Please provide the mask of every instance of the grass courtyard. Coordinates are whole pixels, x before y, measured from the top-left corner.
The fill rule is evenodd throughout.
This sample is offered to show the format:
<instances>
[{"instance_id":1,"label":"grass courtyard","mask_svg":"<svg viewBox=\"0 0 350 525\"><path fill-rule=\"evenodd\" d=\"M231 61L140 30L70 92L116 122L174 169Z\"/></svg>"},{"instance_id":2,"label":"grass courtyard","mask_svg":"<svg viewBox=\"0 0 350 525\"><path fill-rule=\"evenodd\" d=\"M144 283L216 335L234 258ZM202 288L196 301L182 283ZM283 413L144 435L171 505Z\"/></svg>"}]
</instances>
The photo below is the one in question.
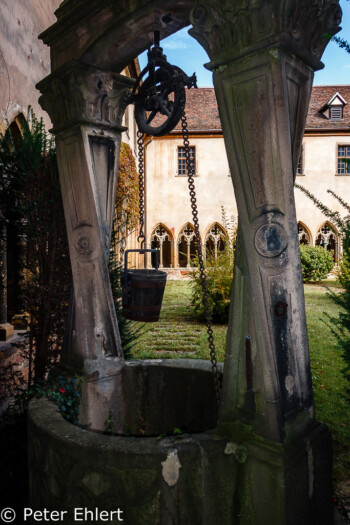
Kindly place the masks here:
<instances>
[{"instance_id":1,"label":"grass courtyard","mask_svg":"<svg viewBox=\"0 0 350 525\"><path fill-rule=\"evenodd\" d=\"M327 285L337 292L333 282L326 282L320 285L305 285L306 310L316 414L316 418L326 423L332 432L334 444L334 494L338 498L350 508L350 417L349 390L350 384L347 375L348 364L336 337L332 331L328 316L337 316L339 308L327 294ZM137 341L132 351L134 359L157 358L195 358L208 359L209 355L206 330L206 325L197 321L191 302L191 281L169 281L166 289L160 321L144 327L142 335ZM223 362L227 327L217 324L214 328L218 360Z\"/></svg>"}]
</instances>

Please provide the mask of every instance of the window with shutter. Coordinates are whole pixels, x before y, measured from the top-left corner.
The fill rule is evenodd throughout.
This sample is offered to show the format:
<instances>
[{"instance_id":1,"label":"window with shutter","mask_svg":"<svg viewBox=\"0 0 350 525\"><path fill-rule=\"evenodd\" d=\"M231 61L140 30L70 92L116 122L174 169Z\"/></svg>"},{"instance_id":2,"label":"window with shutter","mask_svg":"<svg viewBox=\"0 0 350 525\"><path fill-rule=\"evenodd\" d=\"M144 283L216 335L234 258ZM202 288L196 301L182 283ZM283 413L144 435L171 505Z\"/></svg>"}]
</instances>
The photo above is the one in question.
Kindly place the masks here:
<instances>
[{"instance_id":1,"label":"window with shutter","mask_svg":"<svg viewBox=\"0 0 350 525\"><path fill-rule=\"evenodd\" d=\"M342 120L343 114L343 107L341 106L331 106L330 109L330 120Z\"/></svg>"}]
</instances>

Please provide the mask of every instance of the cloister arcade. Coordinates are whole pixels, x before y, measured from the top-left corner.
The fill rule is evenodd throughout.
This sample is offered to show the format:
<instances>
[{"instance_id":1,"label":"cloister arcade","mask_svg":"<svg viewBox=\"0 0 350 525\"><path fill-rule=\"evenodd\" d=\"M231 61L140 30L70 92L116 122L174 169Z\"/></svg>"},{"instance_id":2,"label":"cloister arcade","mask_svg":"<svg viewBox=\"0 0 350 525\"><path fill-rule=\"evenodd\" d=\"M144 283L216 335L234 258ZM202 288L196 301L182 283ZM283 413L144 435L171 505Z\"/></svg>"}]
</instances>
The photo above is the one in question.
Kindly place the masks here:
<instances>
[{"instance_id":1,"label":"cloister arcade","mask_svg":"<svg viewBox=\"0 0 350 525\"><path fill-rule=\"evenodd\" d=\"M191 268L193 265L193 260L196 256L195 233L193 225L188 221L180 230L178 236L174 235L174 228L170 229L165 225L160 223L154 228L150 237L150 248L158 250L158 260L160 268ZM210 255L216 258L220 252L224 250L226 245L229 240L227 232L223 226L216 222L206 229L202 238L204 239L203 246L203 252L207 258ZM153 254L150 261L151 267L155 268L155 257Z\"/></svg>"},{"instance_id":2,"label":"cloister arcade","mask_svg":"<svg viewBox=\"0 0 350 525\"><path fill-rule=\"evenodd\" d=\"M319 229L316 236L315 245L320 246L324 248L328 251L332 251L334 260L337 261L339 258L340 239L336 229L331 223L325 222Z\"/></svg>"},{"instance_id":3,"label":"cloister arcade","mask_svg":"<svg viewBox=\"0 0 350 525\"><path fill-rule=\"evenodd\" d=\"M299 245L305 245L309 244L311 245L320 246L324 248L328 251L332 251L335 262L337 262L341 253L341 238L335 226L327 221L321 225L315 234L315 240L313 243L313 238L311 233L308 227L301 222L298 222L298 229Z\"/></svg>"},{"instance_id":4,"label":"cloister arcade","mask_svg":"<svg viewBox=\"0 0 350 525\"><path fill-rule=\"evenodd\" d=\"M189 221L181 228L177 237L174 233L174 228L170 229L165 225L160 223L154 228L150 237L150 247L159 251L158 256L159 268L191 268L193 265L193 260L196 256L195 237L194 227ZM312 245L324 247L328 251L333 251L334 255L334 260L337 262L341 253L341 239L336 227L327 221L313 234L305 224L300 221L298 223L298 236L300 245ZM219 253L224 250L229 240L228 234L223 226L216 222L205 229L202 241L205 257L212 256L216 259ZM151 267L155 268L155 258L153 254L150 263Z\"/></svg>"}]
</instances>

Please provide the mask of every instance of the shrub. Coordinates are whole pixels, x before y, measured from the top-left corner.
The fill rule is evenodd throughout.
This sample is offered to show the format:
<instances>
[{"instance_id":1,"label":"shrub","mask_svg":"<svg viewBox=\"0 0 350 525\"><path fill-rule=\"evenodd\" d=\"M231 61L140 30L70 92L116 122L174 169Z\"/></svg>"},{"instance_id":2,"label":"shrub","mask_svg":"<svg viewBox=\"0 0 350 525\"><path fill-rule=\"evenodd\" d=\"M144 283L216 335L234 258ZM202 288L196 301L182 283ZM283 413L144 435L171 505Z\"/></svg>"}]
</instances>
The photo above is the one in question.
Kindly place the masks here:
<instances>
[{"instance_id":1,"label":"shrub","mask_svg":"<svg viewBox=\"0 0 350 525\"><path fill-rule=\"evenodd\" d=\"M322 246L300 245L300 251L303 281L305 282L318 281L326 277L327 274L331 271L334 266L333 256L333 252L325 250Z\"/></svg>"},{"instance_id":2,"label":"shrub","mask_svg":"<svg viewBox=\"0 0 350 525\"><path fill-rule=\"evenodd\" d=\"M332 322L335 332L350 361L350 205L332 190L327 190L341 205L347 212L346 216L342 217L339 212L334 212L321 202L312 194L302 186L296 184L295 186L301 190L305 195L313 201L317 208L321 210L325 216L332 220L333 223L336 224L342 236L343 246L343 254L340 263L338 274L338 280L343 287L343 291L339 293L329 292L334 302L344 309L339 314L339 318L329 317L330 322Z\"/></svg>"},{"instance_id":3,"label":"shrub","mask_svg":"<svg viewBox=\"0 0 350 525\"><path fill-rule=\"evenodd\" d=\"M216 259L214 254L207 254L206 260L204 264L207 278L208 296L211 313L211 321L221 323L227 323L229 311L231 295L231 289L233 277L234 261L234 254L236 245L237 225L234 215L228 218L226 211L223 206L221 207L223 224L227 233L227 237L225 240L225 246L223 250L218 252ZM195 307L195 311L202 320L206 319L203 301L203 294L202 281L198 264L198 258L194 258L194 264L195 268L191 275L193 282L191 304Z\"/></svg>"},{"instance_id":4,"label":"shrub","mask_svg":"<svg viewBox=\"0 0 350 525\"><path fill-rule=\"evenodd\" d=\"M30 314L29 353L29 370L28 387L31 382L33 372L35 380L43 378L57 359L62 346L71 280L71 273L65 224L54 142L52 138L47 134L42 120L38 121L30 110L28 120L23 122L22 133L15 141L9 130L0 137L0 208L8 221L15 228L18 245L19 256L17 260L20 290L19 303L16 307Z\"/></svg>"},{"instance_id":5,"label":"shrub","mask_svg":"<svg viewBox=\"0 0 350 525\"><path fill-rule=\"evenodd\" d=\"M228 321L228 316L230 304L231 288L233 275L234 259L234 251L231 247L227 246L224 250L218 254L217 259L212 255L207 258L205 265L207 281L209 301L213 322L223 323ZM200 272L197 266L192 273L193 285L191 303L201 319L205 319L204 308L202 300L203 295L200 274Z\"/></svg>"},{"instance_id":6,"label":"shrub","mask_svg":"<svg viewBox=\"0 0 350 525\"><path fill-rule=\"evenodd\" d=\"M124 255L127 244L127 238L135 229L139 220L139 177L137 172L134 158L130 146L121 142L115 209L113 224L111 235L111 246L109 256L109 274L116 312L123 350L124 356L127 359L132 357L132 349L137 340L143 332L144 324L136 323L123 317L121 276L123 271Z\"/></svg>"}]
</instances>

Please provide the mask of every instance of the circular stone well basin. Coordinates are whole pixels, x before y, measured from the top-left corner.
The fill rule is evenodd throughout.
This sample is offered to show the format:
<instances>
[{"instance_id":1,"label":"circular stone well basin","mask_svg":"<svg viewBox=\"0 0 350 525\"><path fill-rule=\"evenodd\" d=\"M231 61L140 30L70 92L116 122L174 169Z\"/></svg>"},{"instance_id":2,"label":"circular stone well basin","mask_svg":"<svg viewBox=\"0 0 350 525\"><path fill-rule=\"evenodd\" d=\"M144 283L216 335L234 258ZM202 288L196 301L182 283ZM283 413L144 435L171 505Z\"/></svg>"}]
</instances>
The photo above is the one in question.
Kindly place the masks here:
<instances>
[{"instance_id":1,"label":"circular stone well basin","mask_svg":"<svg viewBox=\"0 0 350 525\"><path fill-rule=\"evenodd\" d=\"M169 360L141 360L129 361L116 378L116 382L120 383L122 390L116 389L116 394L111 404L112 408L112 420L115 433L130 435L156 436L181 432L188 433L202 432L214 428L216 424L217 414L215 393L212 369L209 361L189 359ZM222 364L219 371L222 373Z\"/></svg>"},{"instance_id":2,"label":"circular stone well basin","mask_svg":"<svg viewBox=\"0 0 350 525\"><path fill-rule=\"evenodd\" d=\"M134 361L123 368L124 391L130 394L126 416L138 423L142 437L106 435L74 426L62 417L56 405L46 399L35 399L30 402L28 420L29 452L30 507L40 509L44 508L67 511L64 523L73 525L75 509L121 510L124 523L131 525L190 525L231 523L233 498L236 481L236 460L227 439L219 435L216 430L199 431L215 427L216 421L215 397L210 363L196 360ZM101 523L106 521L95 518L86 522ZM181 434L173 433L175 428L182 430ZM144 433L154 434L148 438ZM107 523L120 522L116 519ZM163 436L168 432L174 435Z\"/></svg>"}]
</instances>

